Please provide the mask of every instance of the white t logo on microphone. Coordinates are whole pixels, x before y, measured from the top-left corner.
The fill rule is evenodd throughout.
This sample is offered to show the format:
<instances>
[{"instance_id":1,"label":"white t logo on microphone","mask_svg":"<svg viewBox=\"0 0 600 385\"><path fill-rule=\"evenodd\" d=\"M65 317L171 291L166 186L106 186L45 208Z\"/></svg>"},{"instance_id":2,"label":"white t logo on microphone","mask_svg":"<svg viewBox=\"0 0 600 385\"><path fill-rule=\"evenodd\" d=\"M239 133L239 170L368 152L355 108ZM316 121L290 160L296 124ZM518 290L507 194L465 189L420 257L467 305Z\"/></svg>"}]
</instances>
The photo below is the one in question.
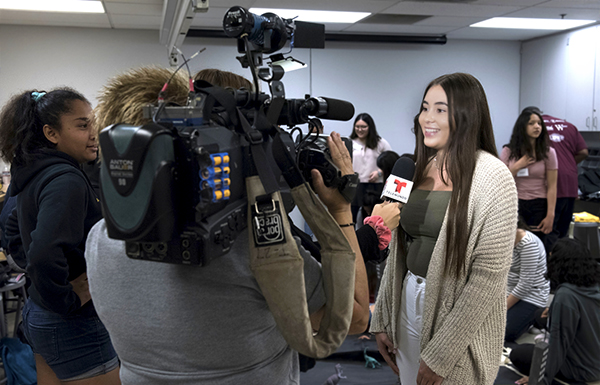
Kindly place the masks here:
<instances>
[{"instance_id":1,"label":"white t logo on microphone","mask_svg":"<svg viewBox=\"0 0 600 385\"><path fill-rule=\"evenodd\" d=\"M407 202L411 191L413 186L413 182L390 174L386 182L382 193L381 198L387 198L398 202L405 203Z\"/></svg>"}]
</instances>

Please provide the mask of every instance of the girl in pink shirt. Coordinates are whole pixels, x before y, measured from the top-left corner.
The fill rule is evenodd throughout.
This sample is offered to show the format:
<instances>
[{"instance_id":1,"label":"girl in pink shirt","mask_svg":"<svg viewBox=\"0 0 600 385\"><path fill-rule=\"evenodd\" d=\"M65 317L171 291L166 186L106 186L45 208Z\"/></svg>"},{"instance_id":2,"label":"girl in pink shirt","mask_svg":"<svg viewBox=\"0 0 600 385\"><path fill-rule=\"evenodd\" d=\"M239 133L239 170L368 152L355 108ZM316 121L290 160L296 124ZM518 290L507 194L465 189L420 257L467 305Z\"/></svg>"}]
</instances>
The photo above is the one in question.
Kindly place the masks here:
<instances>
[{"instance_id":1,"label":"girl in pink shirt","mask_svg":"<svg viewBox=\"0 0 600 385\"><path fill-rule=\"evenodd\" d=\"M500 158L509 168L515 179L519 200L519 214L536 235L545 243L545 236L552 231L557 193L557 174L558 164L555 150L549 146L549 141L546 127L541 116L537 112L530 110L524 110L519 116L514 126L509 144L503 148Z\"/></svg>"}]
</instances>

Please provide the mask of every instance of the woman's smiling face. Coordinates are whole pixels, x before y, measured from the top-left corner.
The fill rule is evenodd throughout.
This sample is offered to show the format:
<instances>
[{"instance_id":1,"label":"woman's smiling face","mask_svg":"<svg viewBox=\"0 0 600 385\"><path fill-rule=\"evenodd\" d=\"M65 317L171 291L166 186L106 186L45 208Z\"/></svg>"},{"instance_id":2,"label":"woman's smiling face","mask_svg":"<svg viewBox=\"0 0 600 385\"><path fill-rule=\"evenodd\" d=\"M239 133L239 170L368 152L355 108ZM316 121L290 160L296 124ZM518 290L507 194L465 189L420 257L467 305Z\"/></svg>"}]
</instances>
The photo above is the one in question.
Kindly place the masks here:
<instances>
[{"instance_id":1,"label":"woman's smiling face","mask_svg":"<svg viewBox=\"0 0 600 385\"><path fill-rule=\"evenodd\" d=\"M424 144L428 147L439 151L446 148L449 140L450 132L448 113L448 105L446 93L440 85L435 85L428 90L423 101L422 108L419 118L419 122L424 138Z\"/></svg>"}]
</instances>

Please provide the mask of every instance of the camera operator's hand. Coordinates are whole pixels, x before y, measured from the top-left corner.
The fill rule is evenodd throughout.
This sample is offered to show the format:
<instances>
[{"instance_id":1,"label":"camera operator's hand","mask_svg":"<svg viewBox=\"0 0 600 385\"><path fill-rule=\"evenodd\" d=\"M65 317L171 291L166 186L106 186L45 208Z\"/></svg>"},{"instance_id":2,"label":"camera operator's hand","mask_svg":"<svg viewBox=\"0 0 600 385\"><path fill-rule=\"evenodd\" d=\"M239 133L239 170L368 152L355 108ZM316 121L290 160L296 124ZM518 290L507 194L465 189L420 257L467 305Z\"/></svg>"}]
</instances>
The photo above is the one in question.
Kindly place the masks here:
<instances>
[{"instance_id":1,"label":"camera operator's hand","mask_svg":"<svg viewBox=\"0 0 600 385\"><path fill-rule=\"evenodd\" d=\"M325 186L322 176L318 170L314 169L311 171L314 189L320 199L327 207L329 212L340 227L356 256L355 263L354 301L352 317L349 334L359 334L364 332L367 328L369 317L369 303L368 286L365 266L364 262L352 222L352 215L349 203L339 191L336 187L329 188ZM342 171L342 175L353 174L352 161L349 153L339 134L333 131L327 140L331 155L332 160L337 167Z\"/></svg>"},{"instance_id":2,"label":"camera operator's hand","mask_svg":"<svg viewBox=\"0 0 600 385\"><path fill-rule=\"evenodd\" d=\"M350 218L346 223L352 222L350 207L350 203L346 201L337 188L333 187L329 188L324 185L322 176L318 170L314 169L311 172L313 180L313 184L315 191L321 200L327 207L329 211L335 219L337 214L342 214L350 213ZM333 163L340 169L343 175L353 174L352 161L349 153L344 143L341 139L341 135L333 131L327 140Z\"/></svg>"},{"instance_id":3,"label":"camera operator's hand","mask_svg":"<svg viewBox=\"0 0 600 385\"><path fill-rule=\"evenodd\" d=\"M336 132L332 132L327 140L333 162L342 172L342 176L349 175L354 173L351 157L345 144L342 140L340 134Z\"/></svg>"}]
</instances>

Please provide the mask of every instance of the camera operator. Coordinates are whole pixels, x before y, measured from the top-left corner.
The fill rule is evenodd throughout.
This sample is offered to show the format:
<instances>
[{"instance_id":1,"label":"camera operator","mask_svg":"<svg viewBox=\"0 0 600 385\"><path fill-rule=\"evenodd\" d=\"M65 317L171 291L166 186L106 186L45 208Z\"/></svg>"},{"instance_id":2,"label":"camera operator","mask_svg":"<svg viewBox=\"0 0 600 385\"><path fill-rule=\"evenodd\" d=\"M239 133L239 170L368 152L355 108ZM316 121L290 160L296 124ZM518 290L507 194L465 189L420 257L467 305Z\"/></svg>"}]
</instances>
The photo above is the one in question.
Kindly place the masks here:
<instances>
[{"instance_id":1,"label":"camera operator","mask_svg":"<svg viewBox=\"0 0 600 385\"><path fill-rule=\"evenodd\" d=\"M98 313L108 329L121 362L121 379L123 384L244 384L279 385L300 383L297 353L290 348L278 329L264 297L249 267L248 230L242 231L228 253L202 267L160 263L130 259L126 256L125 242L108 238L105 221L101 220L89 233L86 251L90 289ZM116 76L102 89L96 111L97 128L116 123L138 125L146 123L142 117L142 105L156 102L156 96L172 73L166 69L147 67ZM356 255L354 305L349 333L359 333L365 330L369 316L365 268L353 227L347 226L342 229ZM326 301L320 266L305 249L300 248L303 259L306 295L313 328L317 331ZM350 206L336 189L326 188L319 173L313 170L314 185L320 197L337 223L344 225L352 222ZM353 173L350 157L338 134L333 133L328 141L334 162L345 173ZM184 104L188 94L187 79L175 74L166 93L165 101Z\"/></svg>"}]
</instances>

